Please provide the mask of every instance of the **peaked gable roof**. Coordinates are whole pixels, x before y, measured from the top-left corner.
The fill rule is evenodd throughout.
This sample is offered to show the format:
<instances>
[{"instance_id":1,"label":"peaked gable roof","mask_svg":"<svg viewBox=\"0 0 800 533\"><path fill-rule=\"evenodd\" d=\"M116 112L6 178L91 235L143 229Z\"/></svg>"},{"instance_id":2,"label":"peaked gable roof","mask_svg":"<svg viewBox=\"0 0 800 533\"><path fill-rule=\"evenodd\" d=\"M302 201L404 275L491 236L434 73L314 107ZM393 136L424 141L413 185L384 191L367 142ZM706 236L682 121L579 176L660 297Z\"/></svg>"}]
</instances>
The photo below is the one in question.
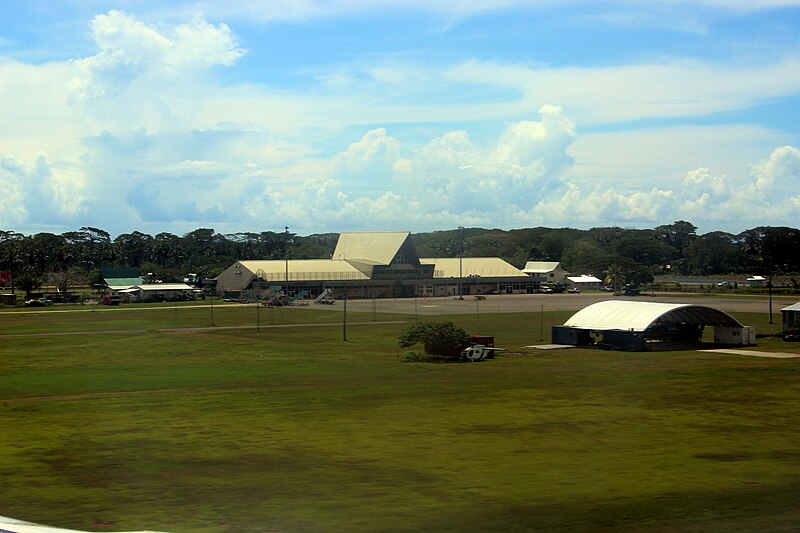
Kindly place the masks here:
<instances>
[{"instance_id":1,"label":"peaked gable roof","mask_svg":"<svg viewBox=\"0 0 800 533\"><path fill-rule=\"evenodd\" d=\"M559 267L560 263L558 262L546 262L528 261L524 267L523 272L528 273L547 273L551 272L555 270Z\"/></svg>"},{"instance_id":2,"label":"peaked gable roof","mask_svg":"<svg viewBox=\"0 0 800 533\"><path fill-rule=\"evenodd\" d=\"M602 283L602 280L594 276L584 274L579 276L567 276L566 280L576 283Z\"/></svg>"},{"instance_id":3,"label":"peaked gable roof","mask_svg":"<svg viewBox=\"0 0 800 533\"><path fill-rule=\"evenodd\" d=\"M353 261L364 264L381 265L389 265L398 253L402 252L405 259L405 263L419 265L419 259L417 253L410 236L410 232L351 232L340 234L332 259L342 261Z\"/></svg>"}]
</instances>

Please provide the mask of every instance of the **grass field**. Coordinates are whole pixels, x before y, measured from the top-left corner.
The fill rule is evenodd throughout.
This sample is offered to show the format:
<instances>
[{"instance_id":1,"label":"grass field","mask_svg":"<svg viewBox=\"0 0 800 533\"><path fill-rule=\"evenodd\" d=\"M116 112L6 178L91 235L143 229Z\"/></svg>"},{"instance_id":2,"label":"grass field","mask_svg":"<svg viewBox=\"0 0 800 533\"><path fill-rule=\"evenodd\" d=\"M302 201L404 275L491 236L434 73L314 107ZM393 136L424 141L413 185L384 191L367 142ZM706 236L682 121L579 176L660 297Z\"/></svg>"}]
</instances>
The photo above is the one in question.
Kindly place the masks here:
<instances>
[{"instance_id":1,"label":"grass field","mask_svg":"<svg viewBox=\"0 0 800 533\"><path fill-rule=\"evenodd\" d=\"M165 331L170 328L210 326L209 309L22 314L0 315L0 408L0 514L61 527L101 531L143 529L176 532L583 531L794 531L800 521L800 359L767 359L699 352L626 353L589 350L532 351L520 347L538 342L542 319L549 342L549 324L562 323L571 312L480 316L480 330L514 353L483 363L461 364L406 363L395 341L413 316L348 313L348 343L342 340L341 313L308 309L287 309L260 315L261 330L222 328L255 324L253 308L215 308L214 330ZM764 333L778 330L762 314L738 317ZM88 331L89 335L7 336L11 334ZM476 329L475 316L451 316L469 331ZM784 350L792 345L766 338L761 349Z\"/></svg>"}]
</instances>

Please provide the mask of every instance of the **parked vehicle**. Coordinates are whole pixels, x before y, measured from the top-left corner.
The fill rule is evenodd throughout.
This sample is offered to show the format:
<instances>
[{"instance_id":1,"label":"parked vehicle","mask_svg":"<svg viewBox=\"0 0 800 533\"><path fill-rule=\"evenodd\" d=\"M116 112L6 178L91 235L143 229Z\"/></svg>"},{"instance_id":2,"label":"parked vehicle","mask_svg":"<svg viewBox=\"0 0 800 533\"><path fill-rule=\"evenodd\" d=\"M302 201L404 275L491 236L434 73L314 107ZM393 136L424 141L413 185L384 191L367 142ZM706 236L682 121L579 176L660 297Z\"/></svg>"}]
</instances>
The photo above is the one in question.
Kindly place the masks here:
<instances>
[{"instance_id":1,"label":"parked vehicle","mask_svg":"<svg viewBox=\"0 0 800 533\"><path fill-rule=\"evenodd\" d=\"M38 307L49 306L53 304L52 300L45 298L37 298L35 299L28 300L23 304L27 307Z\"/></svg>"},{"instance_id":2,"label":"parked vehicle","mask_svg":"<svg viewBox=\"0 0 800 533\"><path fill-rule=\"evenodd\" d=\"M102 304L105 305L117 306L121 304L121 300L120 296L116 295L107 295L102 297Z\"/></svg>"}]
</instances>

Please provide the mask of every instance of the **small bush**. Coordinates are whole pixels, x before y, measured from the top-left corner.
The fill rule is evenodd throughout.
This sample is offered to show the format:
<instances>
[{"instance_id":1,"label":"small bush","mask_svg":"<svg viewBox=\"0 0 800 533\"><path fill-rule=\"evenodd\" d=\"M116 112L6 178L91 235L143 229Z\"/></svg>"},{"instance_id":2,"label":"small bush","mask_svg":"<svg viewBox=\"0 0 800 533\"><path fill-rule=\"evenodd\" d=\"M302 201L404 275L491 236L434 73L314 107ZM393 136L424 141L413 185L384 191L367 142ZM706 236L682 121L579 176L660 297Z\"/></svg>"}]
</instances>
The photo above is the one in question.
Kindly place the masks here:
<instances>
[{"instance_id":1,"label":"small bush","mask_svg":"<svg viewBox=\"0 0 800 533\"><path fill-rule=\"evenodd\" d=\"M424 347L425 353L450 358L458 358L462 350L470 344L469 335L461 328L449 322L425 322L407 328L398 339L399 346L405 348L421 343Z\"/></svg>"}]
</instances>

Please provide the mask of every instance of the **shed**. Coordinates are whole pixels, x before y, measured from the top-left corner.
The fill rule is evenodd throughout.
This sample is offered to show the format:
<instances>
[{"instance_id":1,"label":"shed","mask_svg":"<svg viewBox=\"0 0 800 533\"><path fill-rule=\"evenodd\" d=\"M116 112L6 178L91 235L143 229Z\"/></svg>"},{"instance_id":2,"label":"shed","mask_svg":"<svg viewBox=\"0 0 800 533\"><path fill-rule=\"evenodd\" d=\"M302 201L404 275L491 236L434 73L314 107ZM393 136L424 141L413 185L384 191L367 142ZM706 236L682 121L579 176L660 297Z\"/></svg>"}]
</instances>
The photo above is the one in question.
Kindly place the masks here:
<instances>
[{"instance_id":1,"label":"shed","mask_svg":"<svg viewBox=\"0 0 800 533\"><path fill-rule=\"evenodd\" d=\"M554 343L581 346L593 346L632 351L673 349L700 344L705 326L714 326L714 343L742 345L754 343L754 329L745 327L737 320L728 314L713 308L690 304L680 304L608 300L593 304L576 313L563 326L554 326L552 332Z\"/></svg>"},{"instance_id":2,"label":"shed","mask_svg":"<svg viewBox=\"0 0 800 533\"><path fill-rule=\"evenodd\" d=\"M138 296L139 301L156 301L163 300L167 301L184 300L195 288L183 283L159 283L157 284L140 284L130 289L137 292L133 293Z\"/></svg>"},{"instance_id":3,"label":"shed","mask_svg":"<svg viewBox=\"0 0 800 533\"><path fill-rule=\"evenodd\" d=\"M781 310L782 316L782 331L786 331L790 329L800 329L800 302L798 302Z\"/></svg>"}]
</instances>

